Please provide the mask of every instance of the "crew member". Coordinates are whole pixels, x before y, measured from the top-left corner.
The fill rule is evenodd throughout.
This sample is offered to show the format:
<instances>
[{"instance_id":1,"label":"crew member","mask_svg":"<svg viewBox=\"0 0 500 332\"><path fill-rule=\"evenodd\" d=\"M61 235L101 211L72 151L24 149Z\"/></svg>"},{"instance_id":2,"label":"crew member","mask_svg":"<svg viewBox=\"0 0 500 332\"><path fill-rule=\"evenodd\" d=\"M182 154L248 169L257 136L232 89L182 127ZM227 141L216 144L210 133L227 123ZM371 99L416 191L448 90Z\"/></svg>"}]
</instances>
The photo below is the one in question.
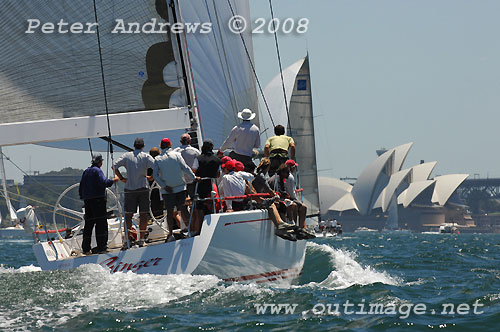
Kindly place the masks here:
<instances>
[{"instance_id":1,"label":"crew member","mask_svg":"<svg viewBox=\"0 0 500 332\"><path fill-rule=\"evenodd\" d=\"M266 141L264 151L264 155L270 159L271 165L269 172L269 176L273 176L279 166L284 163L289 159L295 159L295 144L293 138L285 135L285 129L283 125L278 125L274 127L275 136L271 137Z\"/></svg>"},{"instance_id":2,"label":"crew member","mask_svg":"<svg viewBox=\"0 0 500 332\"><path fill-rule=\"evenodd\" d=\"M169 139L163 139L166 143L167 150L161 155L155 158L153 173L155 179L162 189L161 190L165 204L165 208L167 211L167 221L169 226L170 234L169 238L171 238L172 231L176 229L174 217L174 208L177 208L185 222L188 223L188 216L187 209L185 205L186 195L186 181L192 182L195 178L193 171L185 162L180 153L176 152L171 148L171 144Z\"/></svg>"},{"instance_id":3,"label":"crew member","mask_svg":"<svg viewBox=\"0 0 500 332\"><path fill-rule=\"evenodd\" d=\"M108 231L108 227L106 215L106 187L110 187L120 179L116 176L112 179L107 179L101 169L103 162L102 154L95 154L92 159L91 166L86 169L83 174L80 182L79 191L80 198L84 200L85 214L84 216L85 222L83 233L82 249L83 253L87 255L91 253L91 241L93 229L95 225L95 230L97 246L93 252L98 254L107 252Z\"/></svg>"},{"instance_id":4,"label":"crew member","mask_svg":"<svg viewBox=\"0 0 500 332\"><path fill-rule=\"evenodd\" d=\"M256 114L249 109L245 109L238 113L238 118L243 119L242 123L232 129L229 135L220 148L217 154L222 158L223 151L231 147L233 150L229 155L231 158L241 162L247 167L246 164L252 163L253 149L256 149L260 147L260 137L259 128L250 121L255 118Z\"/></svg>"},{"instance_id":5,"label":"crew member","mask_svg":"<svg viewBox=\"0 0 500 332\"><path fill-rule=\"evenodd\" d=\"M196 177L205 178L217 179L220 174L220 170L221 160L213 154L214 143L209 139L204 141L201 150L201 154L194 162L193 168L196 168ZM205 214L209 214L213 212L212 210L213 202L205 201L199 202L196 205L198 217L196 220L195 229L197 233L201 231L201 224ZM199 198L204 199L210 197L212 190L217 188L212 186L212 180L208 179L199 181L197 194Z\"/></svg>"},{"instance_id":6,"label":"crew member","mask_svg":"<svg viewBox=\"0 0 500 332\"><path fill-rule=\"evenodd\" d=\"M191 143L191 136L188 133L182 134L180 140L181 146L173 150L180 153L186 164L191 168L194 173L197 170L193 166L195 161L200 154L200 151L196 148L190 145ZM196 184L192 181L187 181L187 187L186 185L187 195L192 199L194 199L195 191L195 186Z\"/></svg>"},{"instance_id":7,"label":"crew member","mask_svg":"<svg viewBox=\"0 0 500 332\"><path fill-rule=\"evenodd\" d=\"M113 165L116 174L125 184L124 204L126 225L130 235L133 215L139 207L140 221L140 236L137 245L144 246L144 241L147 225L147 219L150 207L148 183L152 178L147 176L148 168L153 168L154 160L150 155L142 151L144 147L144 142L143 138L136 138L134 142L135 151L124 153ZM125 179L120 172L119 167L124 167L127 171L127 178ZM127 247L125 243L124 249Z\"/></svg>"}]
</instances>

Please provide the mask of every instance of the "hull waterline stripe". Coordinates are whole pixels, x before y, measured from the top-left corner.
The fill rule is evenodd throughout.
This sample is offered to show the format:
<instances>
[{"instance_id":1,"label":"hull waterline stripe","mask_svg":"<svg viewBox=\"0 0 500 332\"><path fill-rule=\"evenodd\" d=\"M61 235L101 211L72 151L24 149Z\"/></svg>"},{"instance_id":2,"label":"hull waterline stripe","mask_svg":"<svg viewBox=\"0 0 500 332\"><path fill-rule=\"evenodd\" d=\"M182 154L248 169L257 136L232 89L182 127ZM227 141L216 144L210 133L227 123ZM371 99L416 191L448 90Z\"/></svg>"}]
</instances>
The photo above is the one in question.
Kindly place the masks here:
<instances>
[{"instance_id":1,"label":"hull waterline stripe","mask_svg":"<svg viewBox=\"0 0 500 332\"><path fill-rule=\"evenodd\" d=\"M227 226L237 224L246 223L262 221L270 220L272 219L266 218L262 219L250 220L234 222L229 223L225 223L224 226Z\"/></svg>"},{"instance_id":2,"label":"hull waterline stripe","mask_svg":"<svg viewBox=\"0 0 500 332\"><path fill-rule=\"evenodd\" d=\"M258 274L249 275L238 277L222 279L225 281L235 282L236 281L244 281L257 279L261 278L265 278L269 279L274 277L277 276L280 278L284 278L283 274L288 273L286 272L295 273L299 273L300 275L299 269L295 268L293 269L284 269L271 272L267 272Z\"/></svg>"},{"instance_id":3,"label":"hull waterline stripe","mask_svg":"<svg viewBox=\"0 0 500 332\"><path fill-rule=\"evenodd\" d=\"M292 274L286 275L282 275L278 277L267 278L266 280L259 280L254 283L256 283L260 284L261 283L271 282L284 279L293 278L291 279L299 277L301 274L302 276L302 272L299 273Z\"/></svg>"}]
</instances>

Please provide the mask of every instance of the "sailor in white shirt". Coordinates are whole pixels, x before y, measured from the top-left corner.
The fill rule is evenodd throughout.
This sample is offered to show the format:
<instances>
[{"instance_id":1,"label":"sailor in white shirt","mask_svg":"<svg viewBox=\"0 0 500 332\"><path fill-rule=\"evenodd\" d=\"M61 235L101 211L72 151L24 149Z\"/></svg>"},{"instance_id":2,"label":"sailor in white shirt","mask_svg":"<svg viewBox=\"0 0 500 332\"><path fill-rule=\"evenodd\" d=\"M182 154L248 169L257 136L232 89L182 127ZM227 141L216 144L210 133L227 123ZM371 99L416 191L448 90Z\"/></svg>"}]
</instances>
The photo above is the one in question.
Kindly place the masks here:
<instances>
[{"instance_id":1,"label":"sailor in white shirt","mask_svg":"<svg viewBox=\"0 0 500 332\"><path fill-rule=\"evenodd\" d=\"M188 219L187 209L185 205L186 193L186 180L191 181L195 180L195 175L189 166L185 162L180 153L176 152L172 150L170 140L164 138L162 142L167 149L164 153L156 157L154 162L153 173L155 179L160 186L167 213L167 220L170 232L176 228L173 214L175 206L180 213L186 224Z\"/></svg>"},{"instance_id":2,"label":"sailor in white shirt","mask_svg":"<svg viewBox=\"0 0 500 332\"><path fill-rule=\"evenodd\" d=\"M245 109L238 113L238 117L244 121L237 126L234 127L229 135L222 145L219 151L219 156L225 150L232 147L233 151L228 156L242 162L245 166L249 163L252 163L253 149L256 149L260 147L260 135L259 128L250 121L255 118L256 114L249 109Z\"/></svg>"},{"instance_id":3,"label":"sailor in white shirt","mask_svg":"<svg viewBox=\"0 0 500 332\"><path fill-rule=\"evenodd\" d=\"M235 164L234 160L230 160L223 165L224 174L222 180L219 190L223 189L223 196L226 197L241 196L245 195L247 186L246 184L246 180L235 172ZM238 211L243 209L244 205L244 201L241 199L236 199L234 200L226 200L227 209L229 210Z\"/></svg>"},{"instance_id":4,"label":"sailor in white shirt","mask_svg":"<svg viewBox=\"0 0 500 332\"><path fill-rule=\"evenodd\" d=\"M198 162L197 157L201 154L199 150L191 146L191 136L187 133L182 135L180 140L181 146L173 150L180 153L186 164L195 172L198 167ZM196 184L192 181L185 177L187 186L187 194L194 200Z\"/></svg>"},{"instance_id":5,"label":"sailor in white shirt","mask_svg":"<svg viewBox=\"0 0 500 332\"><path fill-rule=\"evenodd\" d=\"M201 154L199 150L191 146L191 139L190 134L186 133L182 135L180 140L181 146L174 149L174 151L180 153L182 156L187 165L192 168L197 157Z\"/></svg>"}]
</instances>

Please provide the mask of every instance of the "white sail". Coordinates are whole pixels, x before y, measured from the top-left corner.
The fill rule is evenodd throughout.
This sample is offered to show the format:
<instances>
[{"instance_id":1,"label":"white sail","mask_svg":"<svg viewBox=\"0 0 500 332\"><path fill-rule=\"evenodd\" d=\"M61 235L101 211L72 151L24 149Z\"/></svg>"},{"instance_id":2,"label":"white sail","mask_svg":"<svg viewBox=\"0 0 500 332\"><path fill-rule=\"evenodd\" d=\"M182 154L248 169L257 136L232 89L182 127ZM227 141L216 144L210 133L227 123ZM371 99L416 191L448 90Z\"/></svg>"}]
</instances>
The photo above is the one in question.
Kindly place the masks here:
<instances>
[{"instance_id":1,"label":"white sail","mask_svg":"<svg viewBox=\"0 0 500 332\"><path fill-rule=\"evenodd\" d=\"M281 124L287 128L287 134L294 139L296 147L296 160L299 165L298 182L303 190L302 195L302 199L308 209L308 214L315 214L319 213L319 198L316 155L314 132L311 86L311 82L308 57L305 57L287 68L283 70L284 83L287 96L288 110L287 114L282 88L281 76L277 75L266 88L264 92L268 102L272 116L275 125ZM266 139L274 135L274 129L270 118L265 109L261 109L261 130L266 132L262 133ZM265 138L261 140L265 143Z\"/></svg>"},{"instance_id":2,"label":"white sail","mask_svg":"<svg viewBox=\"0 0 500 332\"><path fill-rule=\"evenodd\" d=\"M251 36L251 29L249 25L242 35L244 43L240 35L229 31L228 24L233 14L245 17L247 22L251 22L250 16L249 1L245 0L216 1L212 0L193 0L189 1L179 1L181 14L183 22L193 24L210 22L212 26L211 33L186 33L186 50L189 57L189 63L192 71L193 83L204 137L212 139L216 147L220 146L234 126L239 123L236 113L247 107L257 112L258 103L254 76L250 61L253 63L253 46ZM257 117L253 122L258 123Z\"/></svg>"},{"instance_id":3,"label":"white sail","mask_svg":"<svg viewBox=\"0 0 500 332\"><path fill-rule=\"evenodd\" d=\"M96 24L93 0L69 0L51 1L50 6L44 2L32 1L4 0L0 13L0 105L3 114L0 120L0 145L19 144L104 136L108 135L106 105L110 116L110 124L113 135L189 128L188 102L178 78L183 76L181 71L177 45L168 33L146 33L153 28L158 29L160 23L170 23L169 8L166 1L109 0L96 2L98 30ZM126 33L129 28L134 32L137 27L128 23L137 24L141 29L139 33ZM103 75L106 89L104 95ZM58 26L61 21L67 25Z\"/></svg>"},{"instance_id":4,"label":"white sail","mask_svg":"<svg viewBox=\"0 0 500 332\"><path fill-rule=\"evenodd\" d=\"M297 76L304 63L307 58L303 58L283 70L283 77L285 88L287 104L285 101L282 89L282 84L281 75L276 75L264 89L264 95L268 104L272 119L267 111L263 100L261 100L261 116L260 121L262 136L263 134L261 141L265 142L270 137L274 136L274 126L280 124L284 126L288 131L288 118L286 109L286 105L289 105Z\"/></svg>"},{"instance_id":5,"label":"white sail","mask_svg":"<svg viewBox=\"0 0 500 332\"><path fill-rule=\"evenodd\" d=\"M6 178L3 154L2 148L0 145L0 167L2 182L3 195L6 201L6 203L11 222L17 222L18 219L15 210L12 205L9 198L7 188L6 182Z\"/></svg>"}]
</instances>

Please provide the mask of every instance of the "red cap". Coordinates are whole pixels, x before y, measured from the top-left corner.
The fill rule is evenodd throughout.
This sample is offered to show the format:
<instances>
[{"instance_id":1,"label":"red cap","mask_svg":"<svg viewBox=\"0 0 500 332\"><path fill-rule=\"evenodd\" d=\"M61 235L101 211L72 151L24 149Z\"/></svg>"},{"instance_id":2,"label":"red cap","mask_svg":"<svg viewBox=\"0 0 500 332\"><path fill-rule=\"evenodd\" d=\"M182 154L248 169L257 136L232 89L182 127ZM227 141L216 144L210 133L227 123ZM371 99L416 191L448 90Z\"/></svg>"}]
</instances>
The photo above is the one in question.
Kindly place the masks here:
<instances>
[{"instance_id":1,"label":"red cap","mask_svg":"<svg viewBox=\"0 0 500 332\"><path fill-rule=\"evenodd\" d=\"M222 164L224 164L229 161L233 159L229 158L231 157L225 156L221 159Z\"/></svg>"},{"instance_id":2,"label":"red cap","mask_svg":"<svg viewBox=\"0 0 500 332\"><path fill-rule=\"evenodd\" d=\"M169 138L163 138L161 141L161 143L165 143L169 145L171 144L171 142Z\"/></svg>"},{"instance_id":3,"label":"red cap","mask_svg":"<svg viewBox=\"0 0 500 332\"><path fill-rule=\"evenodd\" d=\"M298 165L294 160L290 159L291 160L287 160L285 163L286 165L290 167L294 166L298 166Z\"/></svg>"},{"instance_id":4,"label":"red cap","mask_svg":"<svg viewBox=\"0 0 500 332\"><path fill-rule=\"evenodd\" d=\"M235 164L235 167L236 171L243 171L245 168L242 162L238 161L237 161L233 164Z\"/></svg>"},{"instance_id":5,"label":"red cap","mask_svg":"<svg viewBox=\"0 0 500 332\"><path fill-rule=\"evenodd\" d=\"M223 168L226 168L228 170L234 170L235 168L235 162L234 160L230 160L220 166Z\"/></svg>"}]
</instances>

